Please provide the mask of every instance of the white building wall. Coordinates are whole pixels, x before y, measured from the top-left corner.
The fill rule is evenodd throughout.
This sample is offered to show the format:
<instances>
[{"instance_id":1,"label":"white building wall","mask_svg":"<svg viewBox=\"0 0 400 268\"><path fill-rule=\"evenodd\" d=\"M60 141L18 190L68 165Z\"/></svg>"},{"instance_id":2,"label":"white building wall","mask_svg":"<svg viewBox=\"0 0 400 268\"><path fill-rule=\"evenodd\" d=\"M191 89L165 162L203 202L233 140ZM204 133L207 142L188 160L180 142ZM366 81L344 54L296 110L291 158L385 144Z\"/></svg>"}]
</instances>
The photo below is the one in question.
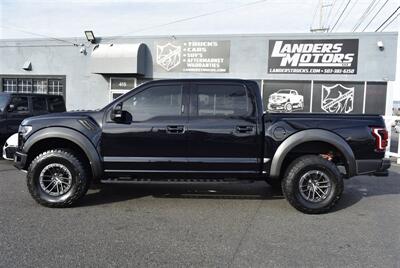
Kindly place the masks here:
<instances>
[{"instance_id":1,"label":"white building wall","mask_svg":"<svg viewBox=\"0 0 400 268\"><path fill-rule=\"evenodd\" d=\"M155 42L162 40L172 40L170 36L142 37L127 37L116 41L120 43L145 43L149 50L150 64L146 67L150 69L144 78L191 78L195 77L224 78L245 78L257 80L268 79L295 80L319 80L342 81L389 81L394 79L393 69L397 66L394 58L399 42L395 44L398 38L397 33L337 33L324 35L306 34L227 35L175 36L177 40L231 40L230 59L230 73L179 73L175 72L167 73L155 72L150 63L156 56ZM77 109L95 109L105 105L109 100L109 76L90 73L90 57L93 46L83 39L70 38L70 41L79 44L84 43L87 47L87 54L80 53L81 47L58 41L46 39L34 40L0 40L0 75L66 75L66 102L68 110ZM267 74L268 62L268 40L281 39L319 39L329 39L354 38L359 39L358 64L358 71L356 75ZM386 114L391 114L392 104L392 98L394 90L399 90L399 71L398 69L396 82L390 84L387 96ZM28 60L32 62L32 71L22 70L23 63ZM376 43L381 40L385 43L385 50L380 51ZM99 39L100 44L112 42L106 38ZM400 60L397 56L397 65Z\"/></svg>"},{"instance_id":2,"label":"white building wall","mask_svg":"<svg viewBox=\"0 0 400 268\"><path fill-rule=\"evenodd\" d=\"M386 107L386 111L385 115L390 116L392 115L393 103L394 100L400 101L400 52L399 54L400 48L400 36L398 36L397 49L397 55L396 68L395 81L389 81L388 83L387 96Z\"/></svg>"}]
</instances>

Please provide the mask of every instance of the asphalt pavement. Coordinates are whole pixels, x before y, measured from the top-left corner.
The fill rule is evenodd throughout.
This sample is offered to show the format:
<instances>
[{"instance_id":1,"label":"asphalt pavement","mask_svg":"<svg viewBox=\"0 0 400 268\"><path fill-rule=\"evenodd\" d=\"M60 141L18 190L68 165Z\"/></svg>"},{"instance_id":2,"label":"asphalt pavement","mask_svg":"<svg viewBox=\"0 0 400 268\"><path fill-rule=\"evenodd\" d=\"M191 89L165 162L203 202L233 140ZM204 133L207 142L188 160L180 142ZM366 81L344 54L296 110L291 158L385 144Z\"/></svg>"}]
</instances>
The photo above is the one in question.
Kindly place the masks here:
<instances>
[{"instance_id":1,"label":"asphalt pavement","mask_svg":"<svg viewBox=\"0 0 400 268\"><path fill-rule=\"evenodd\" d=\"M18 171L8 162L0 160L0 267L184 267L188 266L203 267L400 267L400 169L397 165L391 168L390 176L381 178L362 176L346 181L344 195L335 210L330 213L321 215L305 215L292 208L279 193L275 193L265 183L197 184L153 184L107 185L97 190L91 190L77 207L63 209L51 209L37 205L27 191L24 173Z\"/></svg>"}]
</instances>

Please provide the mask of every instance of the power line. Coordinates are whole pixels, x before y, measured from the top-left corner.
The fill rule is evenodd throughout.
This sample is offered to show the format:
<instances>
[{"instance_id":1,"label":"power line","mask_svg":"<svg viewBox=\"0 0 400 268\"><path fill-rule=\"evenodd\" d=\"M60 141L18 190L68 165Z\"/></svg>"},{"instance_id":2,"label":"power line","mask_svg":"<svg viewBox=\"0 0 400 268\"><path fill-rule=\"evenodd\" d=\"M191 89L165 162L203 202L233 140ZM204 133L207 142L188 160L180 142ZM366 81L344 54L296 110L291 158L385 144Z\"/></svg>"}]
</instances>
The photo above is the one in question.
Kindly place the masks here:
<instances>
[{"instance_id":1,"label":"power line","mask_svg":"<svg viewBox=\"0 0 400 268\"><path fill-rule=\"evenodd\" d=\"M349 5L351 1L352 0L348 0L347 4L346 5L342 11L340 15L336 21L334 25L331 30L331 32L332 32L340 20L346 10Z\"/></svg>"},{"instance_id":2,"label":"power line","mask_svg":"<svg viewBox=\"0 0 400 268\"><path fill-rule=\"evenodd\" d=\"M376 0L373 0L368 6L366 10L363 13L357 21L352 30L352 32L355 32L360 26L364 20L375 7L375 3L380 3L378 2L380 1L376 2Z\"/></svg>"},{"instance_id":3,"label":"power line","mask_svg":"<svg viewBox=\"0 0 400 268\"><path fill-rule=\"evenodd\" d=\"M349 10L345 15L341 21L339 22L337 27L340 27L347 18L354 8L358 1L359 0L355 0L355 2L353 2L353 4Z\"/></svg>"},{"instance_id":4,"label":"power line","mask_svg":"<svg viewBox=\"0 0 400 268\"><path fill-rule=\"evenodd\" d=\"M2 28L10 29L25 33L35 36L36 36L53 39L54 40L66 43L68 43L74 46L79 46L79 45L73 42L66 40L62 39L47 35L37 33L29 31L13 26L2 24L0 26Z\"/></svg>"},{"instance_id":5,"label":"power line","mask_svg":"<svg viewBox=\"0 0 400 268\"><path fill-rule=\"evenodd\" d=\"M400 6L398 7L397 8L383 23L374 31L376 32L384 25L385 25L388 20L389 22L389 20L400 8Z\"/></svg>"},{"instance_id":6,"label":"power line","mask_svg":"<svg viewBox=\"0 0 400 268\"><path fill-rule=\"evenodd\" d=\"M367 28L372 22L380 12L383 8L388 2L390 0L386 0L384 3L376 13L371 19L367 25L363 28L362 32L364 32Z\"/></svg>"},{"instance_id":7,"label":"power line","mask_svg":"<svg viewBox=\"0 0 400 268\"><path fill-rule=\"evenodd\" d=\"M145 31L170 25L187 21L199 18L216 14L221 13L228 11L245 7L262 3L268 1L266 0L258 0L260 1L255 1L229 8L223 9L218 10L201 14L190 17L175 20L165 23L151 26L142 28L135 31L130 32L119 35L108 41L114 41L129 34L131 34Z\"/></svg>"},{"instance_id":8,"label":"power line","mask_svg":"<svg viewBox=\"0 0 400 268\"><path fill-rule=\"evenodd\" d=\"M392 23L399 17L400 13L399 13L394 17L395 18L391 20L393 21L391 21L382 28L381 32L384 30Z\"/></svg>"}]
</instances>

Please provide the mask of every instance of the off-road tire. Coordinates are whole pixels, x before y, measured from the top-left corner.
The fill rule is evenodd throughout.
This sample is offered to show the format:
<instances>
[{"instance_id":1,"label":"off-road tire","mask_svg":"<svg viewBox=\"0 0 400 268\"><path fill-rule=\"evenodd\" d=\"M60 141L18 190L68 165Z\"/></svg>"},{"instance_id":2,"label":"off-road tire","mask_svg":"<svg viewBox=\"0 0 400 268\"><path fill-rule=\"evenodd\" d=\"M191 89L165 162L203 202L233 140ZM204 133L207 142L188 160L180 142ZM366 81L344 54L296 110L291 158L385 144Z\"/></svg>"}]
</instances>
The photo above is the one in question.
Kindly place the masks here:
<instances>
[{"instance_id":1,"label":"off-road tire","mask_svg":"<svg viewBox=\"0 0 400 268\"><path fill-rule=\"evenodd\" d=\"M302 212L309 214L318 214L327 212L335 206L342 194L344 185L342 177L339 170L334 163L315 155L305 155L294 160L288 167L282 181L282 190L285 197L293 207ZM314 203L307 200L300 194L299 185L300 179L306 172L312 170L323 171L329 178L331 184L331 188L330 192L325 199L317 203Z\"/></svg>"},{"instance_id":2,"label":"off-road tire","mask_svg":"<svg viewBox=\"0 0 400 268\"><path fill-rule=\"evenodd\" d=\"M55 149L46 151L38 155L31 163L28 169L27 178L27 183L28 189L32 197L40 204L47 207L62 208L72 206L85 195L90 185L90 178L86 175L90 173L86 171L84 163L68 149ZM70 172L72 176L72 184L70 189L62 195L57 197L49 195L40 187L39 178L41 172L48 164L57 163L64 165Z\"/></svg>"}]
</instances>

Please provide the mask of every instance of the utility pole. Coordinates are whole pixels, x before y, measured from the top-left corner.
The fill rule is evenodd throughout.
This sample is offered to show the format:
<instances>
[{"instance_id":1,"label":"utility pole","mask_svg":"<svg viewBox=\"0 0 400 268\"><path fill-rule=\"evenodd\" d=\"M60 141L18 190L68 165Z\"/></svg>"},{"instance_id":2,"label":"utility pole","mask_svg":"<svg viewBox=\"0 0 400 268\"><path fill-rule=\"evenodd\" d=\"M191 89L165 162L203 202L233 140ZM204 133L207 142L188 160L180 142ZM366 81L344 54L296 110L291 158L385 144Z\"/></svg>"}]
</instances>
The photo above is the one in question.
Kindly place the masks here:
<instances>
[{"instance_id":1,"label":"utility pole","mask_svg":"<svg viewBox=\"0 0 400 268\"><path fill-rule=\"evenodd\" d=\"M319 22L317 26L315 27L313 23L312 27L311 25L310 32L327 32L329 31L329 27L325 27L323 22L325 13L327 13L326 11L329 7L333 8L333 6L332 2L328 3L327 3L323 0L319 0L317 11L315 11L319 13ZM315 15L313 19L315 20Z\"/></svg>"}]
</instances>

